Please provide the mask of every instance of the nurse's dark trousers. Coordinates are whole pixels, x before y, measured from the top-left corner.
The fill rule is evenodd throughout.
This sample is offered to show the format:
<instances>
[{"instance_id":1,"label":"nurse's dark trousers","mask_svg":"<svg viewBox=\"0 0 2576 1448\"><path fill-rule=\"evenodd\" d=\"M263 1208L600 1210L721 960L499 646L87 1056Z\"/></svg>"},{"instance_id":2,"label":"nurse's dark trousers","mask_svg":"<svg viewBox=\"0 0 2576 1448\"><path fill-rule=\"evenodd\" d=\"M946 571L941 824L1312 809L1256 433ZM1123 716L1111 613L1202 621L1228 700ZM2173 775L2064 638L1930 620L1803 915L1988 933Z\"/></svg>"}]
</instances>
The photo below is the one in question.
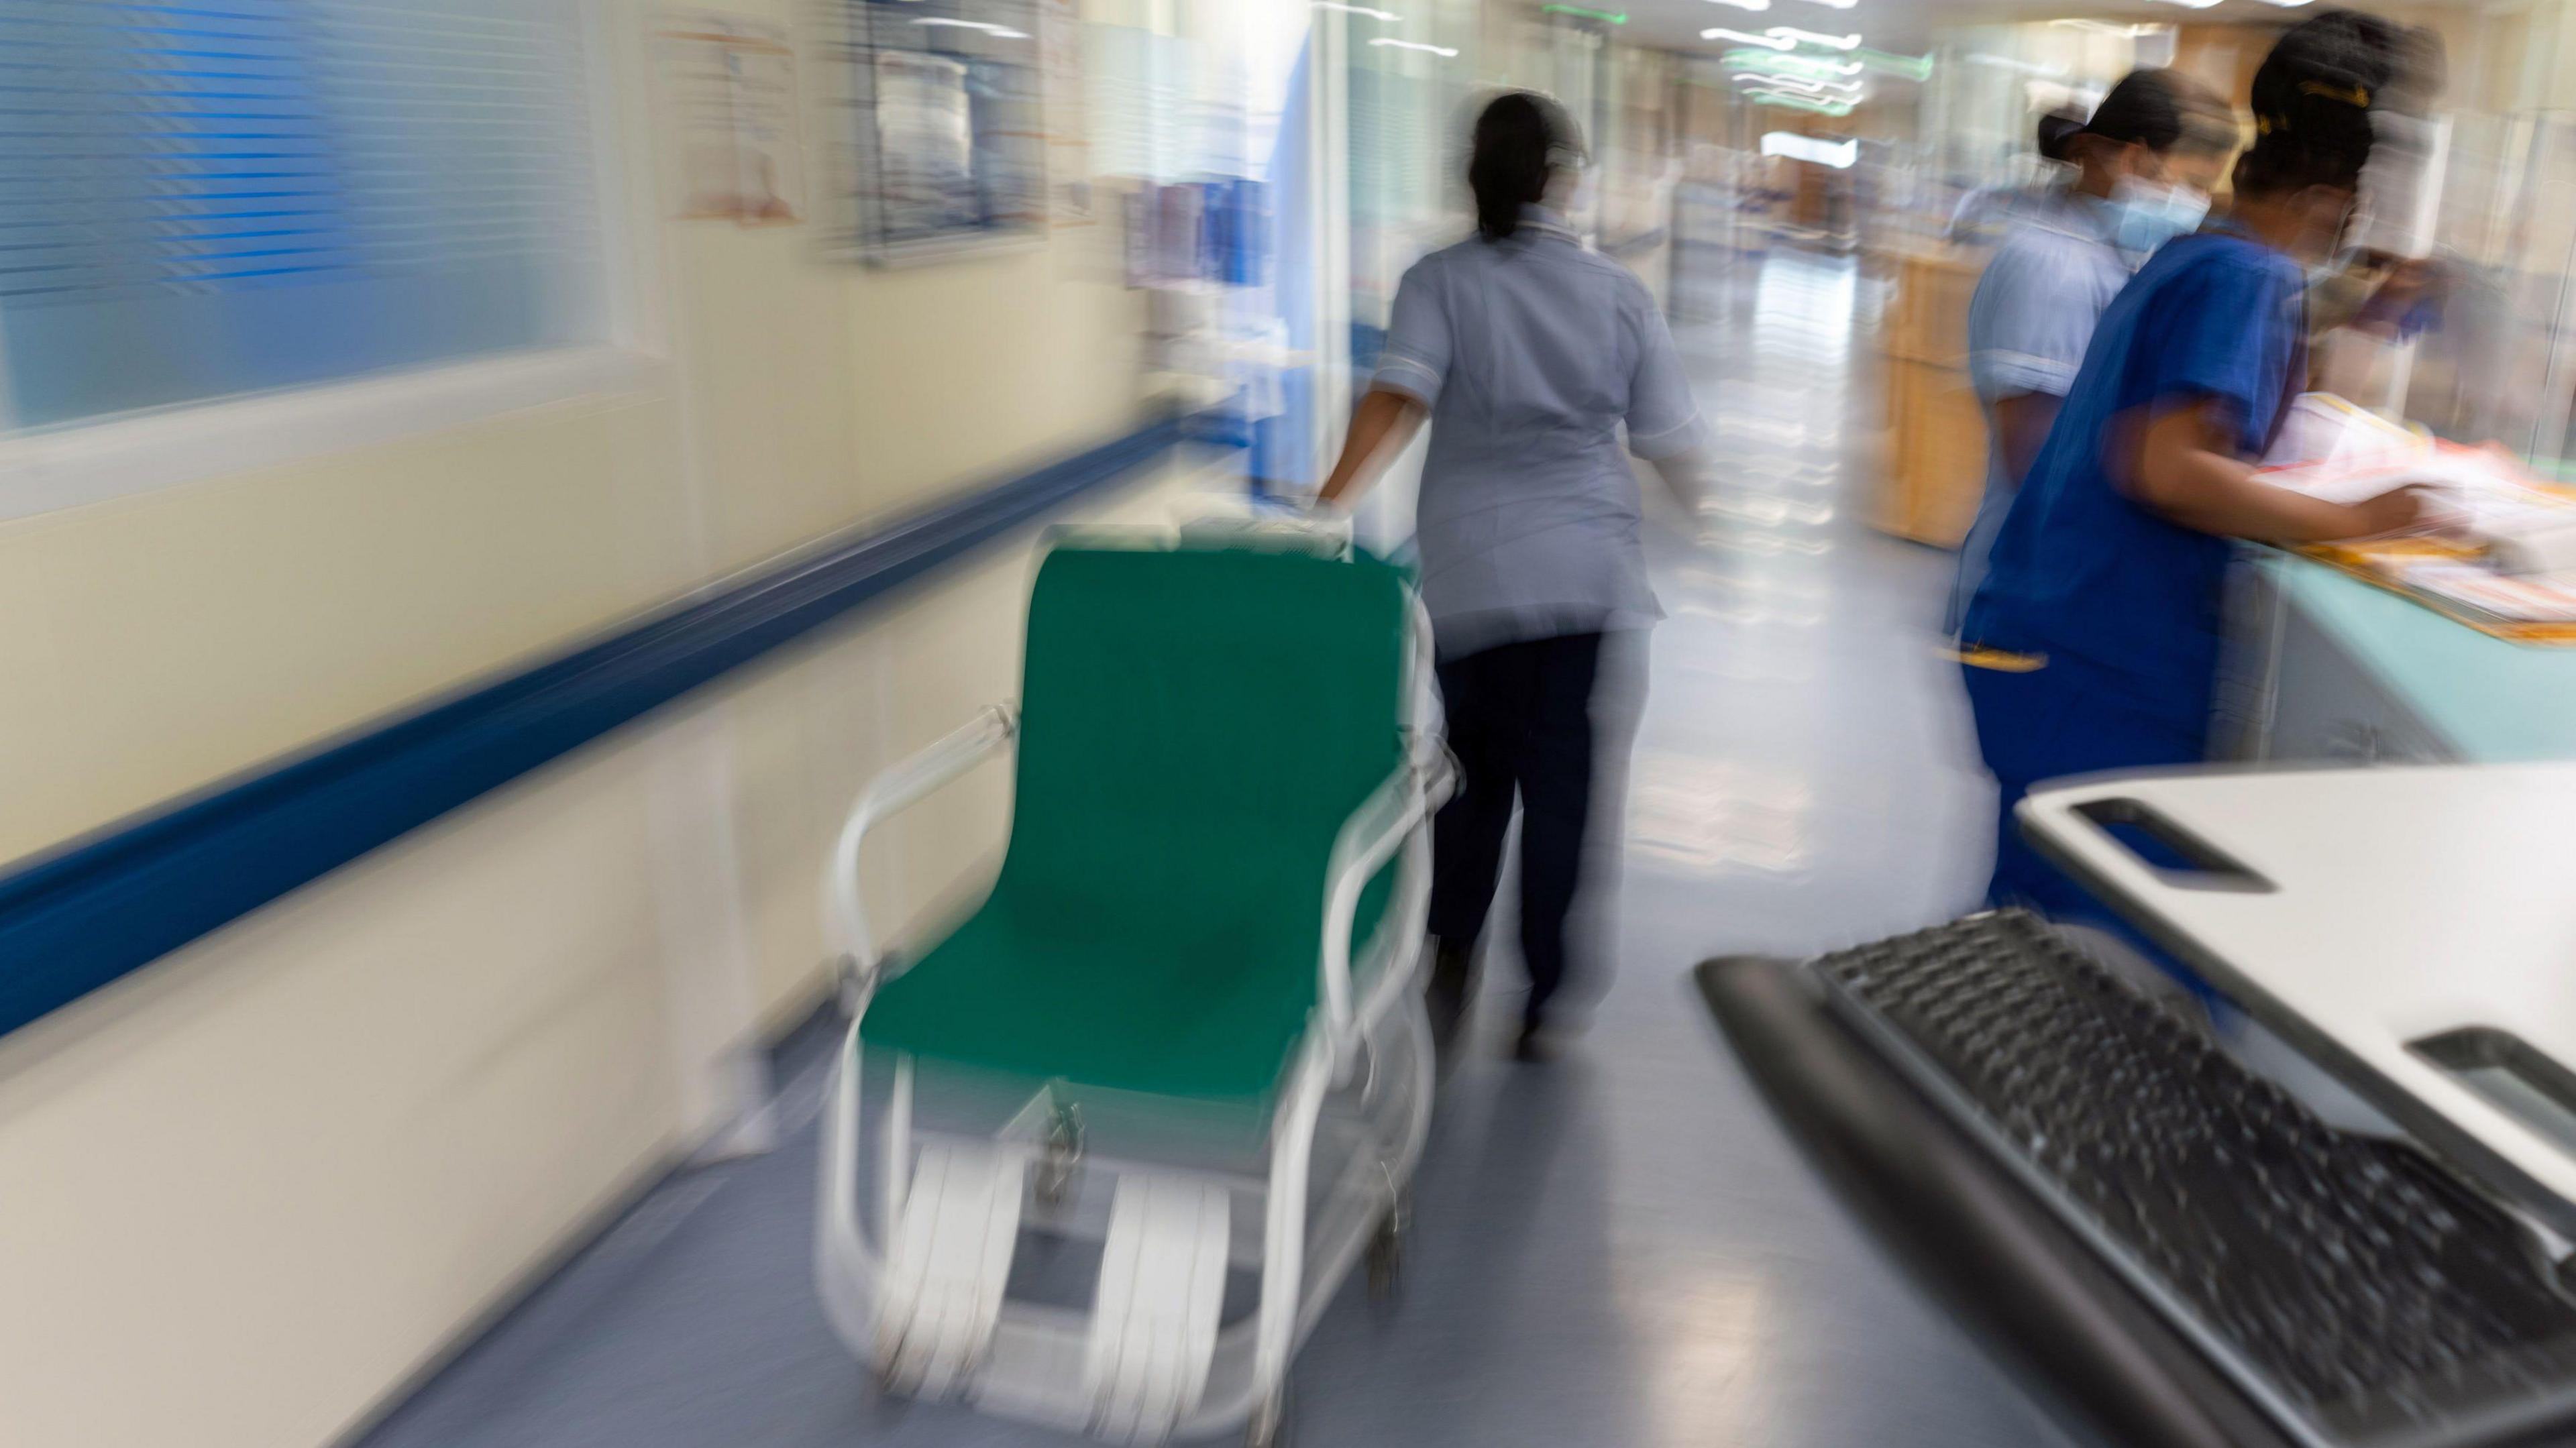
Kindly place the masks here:
<instances>
[{"instance_id":1,"label":"nurse's dark trousers","mask_svg":"<svg viewBox=\"0 0 2576 1448\"><path fill-rule=\"evenodd\" d=\"M1525 1021L1535 1024L1565 981L1568 967L1567 922L1580 883L1597 761L1593 701L1602 651L1602 635L1585 633L1500 645L1438 665L1449 744L1461 768L1460 788L1434 820L1434 879L1427 928L1445 943L1470 945L1482 931L1499 883L1501 859L1516 799L1522 811L1520 936L1530 987Z\"/></svg>"}]
</instances>

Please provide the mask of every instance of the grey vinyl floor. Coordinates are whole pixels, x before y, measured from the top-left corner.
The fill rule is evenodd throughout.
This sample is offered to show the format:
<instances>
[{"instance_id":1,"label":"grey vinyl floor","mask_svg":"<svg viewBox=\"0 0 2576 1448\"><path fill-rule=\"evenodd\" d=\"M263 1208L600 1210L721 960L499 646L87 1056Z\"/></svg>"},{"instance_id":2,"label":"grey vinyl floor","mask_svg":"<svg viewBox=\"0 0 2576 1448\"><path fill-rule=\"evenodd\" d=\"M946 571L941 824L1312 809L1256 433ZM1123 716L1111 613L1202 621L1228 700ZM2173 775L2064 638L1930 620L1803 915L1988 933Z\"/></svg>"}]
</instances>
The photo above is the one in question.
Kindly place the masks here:
<instances>
[{"instance_id":1,"label":"grey vinyl floor","mask_svg":"<svg viewBox=\"0 0 2576 1448\"><path fill-rule=\"evenodd\" d=\"M1668 518L1653 553L1669 618L1654 634L1624 830L1626 866L1604 897L1612 966L1585 1036L1559 1061L1526 1067L1501 1056L1515 968L1506 950L1488 973L1487 1029L1451 1079L1416 1190L1417 1224L1402 1292L1390 1308L1345 1289L1298 1359L1293 1414L1301 1448L1681 1448L2009 1448L2071 1441L1884 1259L1813 1177L1727 1055L1684 975L1696 960L1727 952L1807 953L1958 914L1983 882L1991 795L1975 767L1954 673L1933 651L1950 558L1874 535L1861 522L1881 410L1870 332L1886 291L1851 260L1785 252L1686 271L1677 330L1726 459L1721 491L1694 528ZM675 1177L365 1439L365 1448L820 1448L1070 1444L1070 1440L944 1407L879 1401L826 1327L809 1280L815 1150L809 1112L832 1034L821 1024L781 1050L788 1141L779 1151Z\"/></svg>"}]
</instances>

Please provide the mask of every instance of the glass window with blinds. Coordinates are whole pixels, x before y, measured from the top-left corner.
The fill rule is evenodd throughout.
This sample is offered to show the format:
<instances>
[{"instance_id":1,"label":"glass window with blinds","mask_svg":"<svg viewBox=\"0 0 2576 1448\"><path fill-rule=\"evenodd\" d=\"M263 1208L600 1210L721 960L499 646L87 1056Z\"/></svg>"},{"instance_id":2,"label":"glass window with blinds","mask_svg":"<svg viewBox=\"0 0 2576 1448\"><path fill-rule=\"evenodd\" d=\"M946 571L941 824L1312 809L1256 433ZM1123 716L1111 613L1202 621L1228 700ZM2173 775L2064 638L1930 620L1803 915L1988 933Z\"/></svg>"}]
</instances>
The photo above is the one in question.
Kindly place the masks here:
<instances>
[{"instance_id":1,"label":"glass window with blinds","mask_svg":"<svg viewBox=\"0 0 2576 1448\"><path fill-rule=\"evenodd\" d=\"M38 427L509 351L597 341L606 333L583 31L575 0L208 0L201 4L124 3L120 0L0 0L0 426Z\"/></svg>"}]
</instances>

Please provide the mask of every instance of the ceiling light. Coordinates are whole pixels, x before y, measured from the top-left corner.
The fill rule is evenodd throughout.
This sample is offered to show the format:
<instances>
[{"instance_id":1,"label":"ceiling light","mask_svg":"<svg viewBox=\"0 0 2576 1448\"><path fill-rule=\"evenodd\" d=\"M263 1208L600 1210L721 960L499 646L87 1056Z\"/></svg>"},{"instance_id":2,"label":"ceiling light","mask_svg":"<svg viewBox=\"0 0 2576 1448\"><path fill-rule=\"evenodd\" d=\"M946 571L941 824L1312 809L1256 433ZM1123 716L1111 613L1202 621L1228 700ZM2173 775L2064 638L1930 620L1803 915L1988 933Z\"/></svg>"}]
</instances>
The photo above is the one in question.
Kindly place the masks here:
<instances>
[{"instance_id":1,"label":"ceiling light","mask_svg":"<svg viewBox=\"0 0 2576 1448\"><path fill-rule=\"evenodd\" d=\"M1819 4L1832 8L1848 10L1855 7L1859 0L1807 0L1807 3ZM2298 0L2298 3L2305 3L2305 0Z\"/></svg>"},{"instance_id":2,"label":"ceiling light","mask_svg":"<svg viewBox=\"0 0 2576 1448\"><path fill-rule=\"evenodd\" d=\"M1720 27L1703 30L1700 35L1703 40L1730 40L1782 51L1789 50L1795 45L1795 41L1753 34L1741 31Z\"/></svg>"},{"instance_id":3,"label":"ceiling light","mask_svg":"<svg viewBox=\"0 0 2576 1448\"><path fill-rule=\"evenodd\" d=\"M1031 37L1025 32L989 22L942 17L924 17L911 21L915 26L957 28L967 29L1004 39L1027 39Z\"/></svg>"},{"instance_id":4,"label":"ceiling light","mask_svg":"<svg viewBox=\"0 0 2576 1448\"><path fill-rule=\"evenodd\" d=\"M1313 0L1315 8L1330 10L1378 20L1387 23L1400 23L1402 17L1396 13L1360 5L1342 3L1338 0Z\"/></svg>"},{"instance_id":5,"label":"ceiling light","mask_svg":"<svg viewBox=\"0 0 2576 1448\"><path fill-rule=\"evenodd\" d=\"M1751 94L1749 98L1754 104L1789 108L1836 117L1849 116L1854 108L1851 102L1811 98L1777 92L1764 91Z\"/></svg>"},{"instance_id":6,"label":"ceiling light","mask_svg":"<svg viewBox=\"0 0 2576 1448\"><path fill-rule=\"evenodd\" d=\"M2069 74L2068 67L2062 64L2038 63L1990 53L1978 52L1963 57L1970 63L2049 78L2061 78Z\"/></svg>"},{"instance_id":7,"label":"ceiling light","mask_svg":"<svg viewBox=\"0 0 2576 1448\"><path fill-rule=\"evenodd\" d=\"M2134 24L2116 23L2087 18L2059 18L2048 22L2054 26L2133 38L2161 33L2169 27L2151 24ZM2296 0L2296 3L2307 3L2307 0Z\"/></svg>"},{"instance_id":8,"label":"ceiling light","mask_svg":"<svg viewBox=\"0 0 2576 1448\"><path fill-rule=\"evenodd\" d=\"M2160 0L2160 3L2167 3L2197 10L2210 8L2218 4L2221 0Z\"/></svg>"},{"instance_id":9,"label":"ceiling light","mask_svg":"<svg viewBox=\"0 0 2576 1448\"><path fill-rule=\"evenodd\" d=\"M1912 57L1895 55L1873 49L1861 49L1854 58L1867 69L1920 82L1928 79L1933 69L1933 57L1929 54Z\"/></svg>"},{"instance_id":10,"label":"ceiling light","mask_svg":"<svg viewBox=\"0 0 2576 1448\"><path fill-rule=\"evenodd\" d=\"M1721 56L1721 64L1730 68L1774 73L1787 72L1812 76L1841 77L1859 74L1867 67L1860 60L1840 61L1828 57L1754 50L1735 50Z\"/></svg>"},{"instance_id":11,"label":"ceiling light","mask_svg":"<svg viewBox=\"0 0 2576 1448\"><path fill-rule=\"evenodd\" d=\"M1711 0L1711 3L1725 4L1749 11L1763 11L1770 7L1771 0Z\"/></svg>"},{"instance_id":12,"label":"ceiling light","mask_svg":"<svg viewBox=\"0 0 2576 1448\"><path fill-rule=\"evenodd\" d=\"M1781 156L1840 169L1851 167L1857 159L1857 138L1832 143L1815 137L1784 131L1764 134L1761 141L1761 154L1765 156Z\"/></svg>"},{"instance_id":13,"label":"ceiling light","mask_svg":"<svg viewBox=\"0 0 2576 1448\"><path fill-rule=\"evenodd\" d=\"M1857 33L1841 36L1833 36L1786 26L1773 26L1766 33L1777 39L1794 43L1805 43L1845 51L1856 49L1864 38Z\"/></svg>"},{"instance_id":14,"label":"ceiling light","mask_svg":"<svg viewBox=\"0 0 2576 1448\"><path fill-rule=\"evenodd\" d=\"M1787 88L1803 94L1820 95L1829 94L1848 99L1858 99L1866 89L1863 82L1837 82L1802 78L1788 75L1742 73L1732 78L1740 84Z\"/></svg>"},{"instance_id":15,"label":"ceiling light","mask_svg":"<svg viewBox=\"0 0 2576 1448\"><path fill-rule=\"evenodd\" d=\"M1368 41L1371 46L1395 48L1432 54L1445 58L1453 58L1459 54L1458 49L1426 43L1407 41L1389 37L1378 37Z\"/></svg>"}]
</instances>

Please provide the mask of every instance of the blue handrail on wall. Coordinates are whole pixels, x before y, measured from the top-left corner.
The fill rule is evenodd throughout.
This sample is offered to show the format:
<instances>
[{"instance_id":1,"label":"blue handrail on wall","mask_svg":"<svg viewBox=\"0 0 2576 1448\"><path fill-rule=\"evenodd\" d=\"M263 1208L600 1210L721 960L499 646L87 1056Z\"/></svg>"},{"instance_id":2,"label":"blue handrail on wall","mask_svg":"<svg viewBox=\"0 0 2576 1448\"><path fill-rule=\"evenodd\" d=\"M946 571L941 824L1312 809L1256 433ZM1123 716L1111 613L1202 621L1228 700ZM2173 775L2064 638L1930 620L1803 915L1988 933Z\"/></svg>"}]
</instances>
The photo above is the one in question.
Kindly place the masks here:
<instances>
[{"instance_id":1,"label":"blue handrail on wall","mask_svg":"<svg viewBox=\"0 0 2576 1448\"><path fill-rule=\"evenodd\" d=\"M1131 476L1185 439L1187 418L1165 417L1108 444L885 527L801 552L782 564L678 603L614 634L406 714L368 724L331 743L247 773L0 872L0 1035L16 1030L406 833L626 723L1099 486Z\"/></svg>"}]
</instances>

